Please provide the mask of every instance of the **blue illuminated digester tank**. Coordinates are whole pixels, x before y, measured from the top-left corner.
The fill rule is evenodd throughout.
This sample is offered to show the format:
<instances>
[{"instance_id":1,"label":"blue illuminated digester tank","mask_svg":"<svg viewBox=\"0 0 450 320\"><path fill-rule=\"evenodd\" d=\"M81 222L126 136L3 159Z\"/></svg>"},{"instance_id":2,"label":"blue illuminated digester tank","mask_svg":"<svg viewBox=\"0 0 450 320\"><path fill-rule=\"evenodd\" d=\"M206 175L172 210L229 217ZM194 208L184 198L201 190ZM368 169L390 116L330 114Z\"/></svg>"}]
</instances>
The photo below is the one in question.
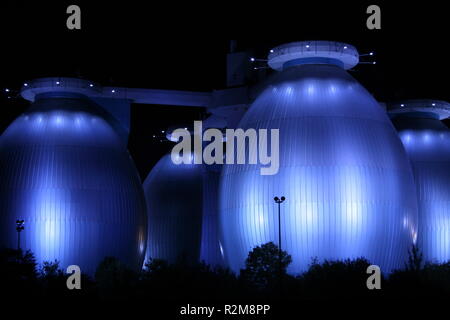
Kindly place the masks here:
<instances>
[{"instance_id":1,"label":"blue illuminated digester tank","mask_svg":"<svg viewBox=\"0 0 450 320\"><path fill-rule=\"evenodd\" d=\"M141 270L146 246L147 224L145 200L142 187L138 173L127 150L120 124L104 109L95 103L83 93L90 94L89 82L77 79L60 78L55 82L53 78L37 80L27 86L25 94L32 95L34 101L28 110L14 121L0 137L0 247L16 248L19 244L15 227L17 219L25 221L25 227L20 236L20 247L24 250L32 250L38 262L59 260L61 268L77 264L83 273L93 275L99 263L107 256L115 257L134 270Z\"/></svg>"},{"instance_id":2,"label":"blue illuminated digester tank","mask_svg":"<svg viewBox=\"0 0 450 320\"><path fill-rule=\"evenodd\" d=\"M418 247L422 251L425 261L444 263L450 260L450 131L441 120L450 117L450 104L444 101L430 100L407 100L388 104L390 115L402 141L411 161L416 186L419 209Z\"/></svg>"},{"instance_id":3,"label":"blue illuminated digester tank","mask_svg":"<svg viewBox=\"0 0 450 320\"><path fill-rule=\"evenodd\" d=\"M346 71L359 63L359 54L352 45L325 41L307 41L285 44L270 51L268 65L278 70L250 107L238 127L244 129L279 129L279 172L274 175L260 175L261 165L226 164L222 172L220 191L220 216L222 244L228 264L236 273L242 268L249 251L256 246L269 242L278 243L278 225L277 205L274 201L275 196L285 196L287 200L281 205L281 229L282 249L292 255L293 262L287 271L294 274L306 271L313 258L323 260L364 257L387 273L404 265L410 247L417 237L417 203L411 168L405 151L386 113L372 96Z\"/></svg>"},{"instance_id":4,"label":"blue illuminated digester tank","mask_svg":"<svg viewBox=\"0 0 450 320\"><path fill-rule=\"evenodd\" d=\"M213 267L223 266L223 255L220 249L218 221L218 188L220 173L220 165L208 166L201 164L174 164L169 153L162 157L153 168L144 182L144 188L147 201L149 226L148 233L148 242L146 260L153 259L162 259L172 263L183 262L191 265L203 262ZM172 136L172 131L176 128L171 128L166 131L167 140L177 142Z\"/></svg>"},{"instance_id":5,"label":"blue illuminated digester tank","mask_svg":"<svg viewBox=\"0 0 450 320\"><path fill-rule=\"evenodd\" d=\"M175 164L172 160L170 152L162 157L152 169L144 182L144 190L146 199L149 225L148 234L148 243L145 261L152 259L161 259L171 263L184 263L191 265L198 263L200 258L202 230L203 190L202 171L204 166L195 164ZM172 137L173 127L166 130L166 136L169 141L175 142L179 140Z\"/></svg>"},{"instance_id":6,"label":"blue illuminated digester tank","mask_svg":"<svg viewBox=\"0 0 450 320\"><path fill-rule=\"evenodd\" d=\"M180 262L190 264L195 264L199 262L201 246L202 222L202 198L203 194L202 183L202 166L194 164L173 164L170 153L161 158L153 168L144 182L144 190L147 203L149 227L148 232L148 246L145 260L154 259L161 259L173 263Z\"/></svg>"}]
</instances>

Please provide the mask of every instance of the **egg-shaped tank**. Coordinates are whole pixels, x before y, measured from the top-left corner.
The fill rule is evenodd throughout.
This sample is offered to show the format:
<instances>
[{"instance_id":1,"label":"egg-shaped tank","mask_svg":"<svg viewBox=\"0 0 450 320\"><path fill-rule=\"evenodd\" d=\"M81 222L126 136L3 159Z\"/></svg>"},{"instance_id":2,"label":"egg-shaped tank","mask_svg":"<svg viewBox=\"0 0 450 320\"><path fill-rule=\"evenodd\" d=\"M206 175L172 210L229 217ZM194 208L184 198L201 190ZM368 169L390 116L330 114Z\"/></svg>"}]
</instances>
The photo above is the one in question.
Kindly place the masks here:
<instances>
[{"instance_id":1,"label":"egg-shaped tank","mask_svg":"<svg viewBox=\"0 0 450 320\"><path fill-rule=\"evenodd\" d=\"M195 264L199 262L201 246L202 224L202 199L203 195L202 182L202 166L194 164L174 164L169 153L161 158L153 168L144 182L144 189L147 205L149 227L148 232L148 243L146 257L146 262L150 259L162 259L172 263L180 262L190 264Z\"/></svg>"},{"instance_id":2,"label":"egg-shaped tank","mask_svg":"<svg viewBox=\"0 0 450 320\"><path fill-rule=\"evenodd\" d=\"M92 275L103 258L109 256L117 258L134 270L141 270L145 251L147 227L145 198L139 176L126 147L104 110L83 95L65 92L37 94L29 110L19 117L5 130L0 140L0 246L30 250L35 254L38 262L59 260L61 268L78 264L82 272ZM16 228L16 220L24 220L24 229L20 234L20 245Z\"/></svg>"},{"instance_id":3,"label":"egg-shaped tank","mask_svg":"<svg viewBox=\"0 0 450 320\"><path fill-rule=\"evenodd\" d=\"M274 75L250 107L238 127L244 129L270 129L279 129L279 171L273 175L261 175L260 169L266 165L243 164L226 164L222 171L220 191L220 209L221 237L227 261L234 272L242 268L249 251L254 247L270 241L278 244L279 226L281 231L281 248L289 253L293 260L287 271L294 274L305 271L313 258L320 260L365 257L386 273L403 266L416 235L417 206L411 168L405 151L386 113L372 96L352 77L345 71L358 64L359 54L353 46L341 43L320 41L290 43L273 49L269 55L269 66L281 72ZM286 200L280 205L281 213L280 226L278 220L278 209L274 196L285 196Z\"/></svg>"},{"instance_id":4,"label":"egg-shaped tank","mask_svg":"<svg viewBox=\"0 0 450 320\"><path fill-rule=\"evenodd\" d=\"M450 132L448 128L441 120L450 117L450 104L444 101L426 100L410 100L401 102L388 104L390 115L402 141L411 161L416 186L419 209L418 247L422 252L425 261L444 263L450 260Z\"/></svg>"}]
</instances>

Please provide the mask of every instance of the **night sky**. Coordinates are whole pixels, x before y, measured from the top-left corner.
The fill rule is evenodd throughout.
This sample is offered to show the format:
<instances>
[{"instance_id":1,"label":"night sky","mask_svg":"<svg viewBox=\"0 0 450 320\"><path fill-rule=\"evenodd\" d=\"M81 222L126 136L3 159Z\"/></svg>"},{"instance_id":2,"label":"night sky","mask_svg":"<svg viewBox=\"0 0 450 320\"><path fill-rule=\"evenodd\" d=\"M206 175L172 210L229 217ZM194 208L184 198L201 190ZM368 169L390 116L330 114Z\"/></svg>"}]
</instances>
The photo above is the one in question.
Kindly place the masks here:
<instances>
[{"instance_id":1,"label":"night sky","mask_svg":"<svg viewBox=\"0 0 450 320\"><path fill-rule=\"evenodd\" d=\"M40 1L31 5L20 1L1 1L0 6L1 71L0 75L1 133L29 104L16 95L23 82L37 77L60 76L80 77L96 81L106 86L118 86L201 91L225 88L226 72L225 60L230 38L238 40L238 50L251 50L256 57L264 58L272 47L286 42L306 40L331 40L347 42L357 47L360 53L376 52L377 65L358 65L352 73L379 101L401 99L430 98L450 101L447 78L450 72L448 41L449 27L444 2L406 2L395 6L378 2L362 2L356 5L341 1L342 5L329 6L323 1L314 6L305 6L304 1L248 2L249 6L245 8L239 3L213 1L208 6L165 2L164 7L152 1L148 7L139 2L124 1L94 5L86 1L60 1L52 4ZM133 105L129 148L143 179L162 155L170 149L170 145L152 137L171 125L205 118L205 110L197 108L139 105ZM82 30L68 30L66 26L66 7L71 4L79 4L82 12ZM379 4L382 12L382 30L368 30L366 26L366 7L371 4ZM6 87L12 91L8 94L3 91Z\"/></svg>"}]
</instances>

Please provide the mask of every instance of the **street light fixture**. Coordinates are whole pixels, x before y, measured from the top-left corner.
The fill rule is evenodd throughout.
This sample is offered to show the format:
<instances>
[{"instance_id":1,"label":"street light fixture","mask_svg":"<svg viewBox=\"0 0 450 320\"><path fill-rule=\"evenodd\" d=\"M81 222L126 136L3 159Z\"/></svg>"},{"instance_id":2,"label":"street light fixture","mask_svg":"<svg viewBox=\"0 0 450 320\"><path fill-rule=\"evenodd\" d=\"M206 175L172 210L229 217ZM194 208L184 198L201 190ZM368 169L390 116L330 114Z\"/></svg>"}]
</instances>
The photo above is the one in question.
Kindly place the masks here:
<instances>
[{"instance_id":1,"label":"street light fixture","mask_svg":"<svg viewBox=\"0 0 450 320\"><path fill-rule=\"evenodd\" d=\"M22 230L23 232L24 228L24 220L16 220L16 230L18 234L18 250L22 249L20 247L20 234Z\"/></svg>"},{"instance_id":2,"label":"street light fixture","mask_svg":"<svg viewBox=\"0 0 450 320\"><path fill-rule=\"evenodd\" d=\"M280 199L278 196L274 197L274 201L278 204L278 237L279 257L279 263L280 291L280 295L282 290L282 284L281 286L282 280L282 263L281 234L281 203L283 203L286 199L283 195Z\"/></svg>"}]
</instances>

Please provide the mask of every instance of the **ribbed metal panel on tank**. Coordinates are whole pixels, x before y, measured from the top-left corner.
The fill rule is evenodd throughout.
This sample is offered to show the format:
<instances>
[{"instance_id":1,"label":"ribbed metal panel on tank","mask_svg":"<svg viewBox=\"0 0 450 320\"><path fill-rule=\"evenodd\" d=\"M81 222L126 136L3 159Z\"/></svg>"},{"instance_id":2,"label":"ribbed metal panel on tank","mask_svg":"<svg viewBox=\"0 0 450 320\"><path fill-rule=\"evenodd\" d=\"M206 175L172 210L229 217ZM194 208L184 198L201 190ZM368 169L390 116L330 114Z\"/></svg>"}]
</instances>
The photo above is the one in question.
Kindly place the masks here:
<instances>
[{"instance_id":1,"label":"ribbed metal panel on tank","mask_svg":"<svg viewBox=\"0 0 450 320\"><path fill-rule=\"evenodd\" d=\"M25 220L25 229L21 234L21 249L32 250L39 262L58 260L62 268L72 264L79 265L82 271L92 275L101 260L107 256L114 256L135 270L141 269L145 250L147 226L145 201L139 177L125 146L111 125L88 99L75 95L58 94L61 96L43 95L37 99L28 112L18 118L5 130L0 141L0 246L17 248L16 218Z\"/></svg>"},{"instance_id":2,"label":"ribbed metal panel on tank","mask_svg":"<svg viewBox=\"0 0 450 320\"><path fill-rule=\"evenodd\" d=\"M389 106L394 108L391 114L395 126L410 158L414 174L419 206L418 248L423 252L424 260L436 262L446 262L450 260L450 130L439 120L450 116L450 104L439 101L413 101L402 102L403 108L398 104ZM438 106L442 107L439 111Z\"/></svg>"},{"instance_id":3,"label":"ribbed metal panel on tank","mask_svg":"<svg viewBox=\"0 0 450 320\"><path fill-rule=\"evenodd\" d=\"M173 263L181 260L191 264L198 263L201 249L202 215L202 165L184 164L177 165L173 163L169 154L161 158L149 174L144 183L144 189L147 202L149 227L148 232L148 243L146 259L163 259Z\"/></svg>"},{"instance_id":4,"label":"ribbed metal panel on tank","mask_svg":"<svg viewBox=\"0 0 450 320\"><path fill-rule=\"evenodd\" d=\"M387 116L374 99L361 85L339 66L325 63L310 64L303 62L299 65L290 66L274 76L252 105L240 123L238 128L249 129L279 129L280 168L276 175L268 176L260 175L260 165L225 165L222 172L220 195L220 214L222 242L227 260L231 268L236 271L243 267L248 252L254 247L270 241L278 243L278 227L277 206L273 200L274 196L284 196L288 199L281 205L282 249L292 255L293 261L288 272L295 273L304 272L315 256L320 260L365 257L382 268L383 273L402 267L409 248L416 236L417 206L411 169L401 142Z\"/></svg>"},{"instance_id":5,"label":"ribbed metal panel on tank","mask_svg":"<svg viewBox=\"0 0 450 320\"><path fill-rule=\"evenodd\" d=\"M221 165L216 165L206 166L205 164L203 171L203 206L202 229L202 236L200 260L214 267L219 266L224 266L224 258L219 237L220 232L219 229L219 209L218 202Z\"/></svg>"}]
</instances>

